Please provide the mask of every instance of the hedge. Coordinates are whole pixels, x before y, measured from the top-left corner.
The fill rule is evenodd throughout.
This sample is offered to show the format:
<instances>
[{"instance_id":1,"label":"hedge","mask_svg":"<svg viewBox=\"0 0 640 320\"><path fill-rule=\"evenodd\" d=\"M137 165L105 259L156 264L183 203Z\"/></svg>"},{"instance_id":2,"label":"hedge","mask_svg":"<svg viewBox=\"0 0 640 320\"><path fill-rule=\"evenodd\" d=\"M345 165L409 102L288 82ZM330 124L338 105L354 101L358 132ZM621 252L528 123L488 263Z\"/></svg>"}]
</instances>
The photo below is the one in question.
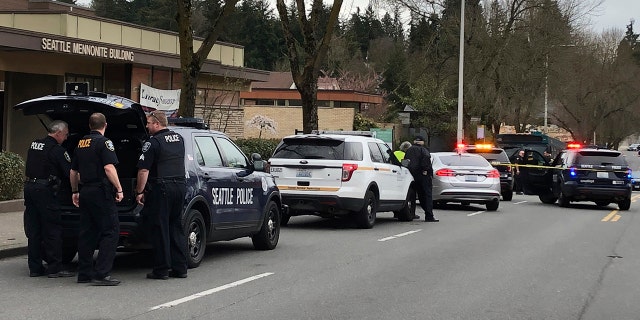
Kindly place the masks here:
<instances>
[{"instance_id":1,"label":"hedge","mask_svg":"<svg viewBox=\"0 0 640 320\"><path fill-rule=\"evenodd\" d=\"M235 142L249 158L252 153L256 153L260 154L263 160L268 160L271 156L281 139L266 139L251 138L247 139L239 139L235 140Z\"/></svg>"},{"instance_id":2,"label":"hedge","mask_svg":"<svg viewBox=\"0 0 640 320\"><path fill-rule=\"evenodd\" d=\"M2 151L0 154L0 201L16 199L19 196L23 189L24 181L24 172L25 164L22 158L15 153Z\"/></svg>"}]
</instances>

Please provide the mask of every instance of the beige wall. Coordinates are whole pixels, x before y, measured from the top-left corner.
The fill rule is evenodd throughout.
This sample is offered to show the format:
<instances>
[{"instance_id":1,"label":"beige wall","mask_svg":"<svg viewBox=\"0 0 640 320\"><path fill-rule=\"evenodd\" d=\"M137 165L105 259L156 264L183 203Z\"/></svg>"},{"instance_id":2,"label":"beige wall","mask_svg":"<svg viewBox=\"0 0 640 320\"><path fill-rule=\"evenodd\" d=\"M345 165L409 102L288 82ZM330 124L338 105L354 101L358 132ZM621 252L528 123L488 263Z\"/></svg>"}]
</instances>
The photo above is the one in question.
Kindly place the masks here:
<instances>
[{"instance_id":1,"label":"beige wall","mask_svg":"<svg viewBox=\"0 0 640 320\"><path fill-rule=\"evenodd\" d=\"M253 137L257 138L260 134L260 128L248 127L247 122L257 115L261 115L269 118L275 121L277 129L275 135L266 129L262 131L261 138L281 138L285 136L294 134L296 129L302 130L302 108L298 107L264 107L244 106L244 137L247 138ZM353 130L354 109L348 108L318 108L319 130Z\"/></svg>"}]
</instances>

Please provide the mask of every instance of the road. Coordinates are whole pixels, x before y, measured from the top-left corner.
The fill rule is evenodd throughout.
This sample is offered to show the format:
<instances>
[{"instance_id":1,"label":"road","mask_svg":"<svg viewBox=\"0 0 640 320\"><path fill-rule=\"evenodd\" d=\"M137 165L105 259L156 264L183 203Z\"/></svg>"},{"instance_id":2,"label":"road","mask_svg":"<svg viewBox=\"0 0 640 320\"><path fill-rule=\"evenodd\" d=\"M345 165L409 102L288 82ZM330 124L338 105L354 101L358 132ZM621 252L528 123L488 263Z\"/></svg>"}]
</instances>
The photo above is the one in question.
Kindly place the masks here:
<instances>
[{"instance_id":1,"label":"road","mask_svg":"<svg viewBox=\"0 0 640 320\"><path fill-rule=\"evenodd\" d=\"M630 211L618 211L615 204L600 209L591 203L575 203L569 208L542 204L535 196L515 195L512 202L502 202L497 212L485 212L483 206L450 205L435 211L440 223L406 222L393 221L391 213L383 213L372 230L359 230L343 220L325 220L314 217L292 217L289 227L283 228L279 245L274 251L254 251L249 238L210 245L202 266L191 270L187 279L147 280L144 275L151 269L148 254L118 254L113 275L124 282L119 287L95 287L75 283L75 279L27 278L26 256L0 260L0 319L411 319L640 319L640 256L636 244L640 243L640 219L635 217L640 209L640 192L635 192ZM640 161L634 152L628 152L631 166L638 170Z\"/></svg>"}]
</instances>

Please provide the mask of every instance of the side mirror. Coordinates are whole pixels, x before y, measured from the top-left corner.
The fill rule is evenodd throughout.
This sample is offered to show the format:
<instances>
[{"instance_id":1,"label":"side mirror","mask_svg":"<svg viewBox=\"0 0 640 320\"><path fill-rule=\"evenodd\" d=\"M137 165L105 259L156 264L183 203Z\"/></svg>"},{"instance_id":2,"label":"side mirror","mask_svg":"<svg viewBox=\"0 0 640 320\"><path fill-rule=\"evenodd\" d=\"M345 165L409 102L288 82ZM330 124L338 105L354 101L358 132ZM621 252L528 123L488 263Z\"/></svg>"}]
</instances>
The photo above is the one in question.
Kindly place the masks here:
<instances>
[{"instance_id":1,"label":"side mirror","mask_svg":"<svg viewBox=\"0 0 640 320\"><path fill-rule=\"evenodd\" d=\"M256 171L265 171L266 163L266 161L262 160L260 154L256 153L252 153L251 157L253 165L253 169Z\"/></svg>"},{"instance_id":2,"label":"side mirror","mask_svg":"<svg viewBox=\"0 0 640 320\"><path fill-rule=\"evenodd\" d=\"M408 168L410 161L410 159L404 159L401 161L401 165L404 167L407 167Z\"/></svg>"}]
</instances>

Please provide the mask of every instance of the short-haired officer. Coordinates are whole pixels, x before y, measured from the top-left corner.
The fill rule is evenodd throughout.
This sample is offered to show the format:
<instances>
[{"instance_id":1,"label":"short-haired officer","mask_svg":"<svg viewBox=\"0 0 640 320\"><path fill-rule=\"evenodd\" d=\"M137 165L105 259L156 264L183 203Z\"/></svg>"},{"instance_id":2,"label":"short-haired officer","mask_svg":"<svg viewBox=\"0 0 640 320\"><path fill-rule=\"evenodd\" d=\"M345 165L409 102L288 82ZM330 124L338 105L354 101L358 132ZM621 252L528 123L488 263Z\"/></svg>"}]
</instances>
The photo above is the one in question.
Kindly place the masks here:
<instances>
[{"instance_id":1,"label":"short-haired officer","mask_svg":"<svg viewBox=\"0 0 640 320\"><path fill-rule=\"evenodd\" d=\"M68 189L71 160L66 150L61 145L67 138L69 132L67 122L57 120L50 123L48 127L48 135L42 139L37 139L32 142L28 150L25 172L27 177L24 188L24 198L25 202L24 223L25 233L28 239L28 264L31 278L47 274L49 278L66 277L75 276L70 272L62 270L62 230L59 203L57 197L57 192L65 183ZM42 248L48 264L46 270L43 265L43 255Z\"/></svg>"},{"instance_id":2,"label":"short-haired officer","mask_svg":"<svg viewBox=\"0 0 640 320\"><path fill-rule=\"evenodd\" d=\"M118 285L120 281L112 278L110 274L115 256L119 237L119 222L116 203L123 199L123 192L115 166L118 161L112 141L103 136L107 125L105 116L101 113L93 113L89 119L89 127L91 132L80 140L75 150L70 177L73 204L81 209L79 242L78 247L78 283L86 283L91 282L95 285L106 286ZM99 251L94 267L93 254L97 245ZM79 183L83 184L82 189L78 189Z\"/></svg>"},{"instance_id":3,"label":"short-haired officer","mask_svg":"<svg viewBox=\"0 0 640 320\"><path fill-rule=\"evenodd\" d=\"M182 224L182 212L186 192L184 159L185 149L183 137L179 134L167 128L168 122L165 114L161 111L154 111L147 116L147 129L152 136L144 143L138 163L136 198L139 204L145 204L142 213L144 221L148 226L150 239L153 246L154 258L153 271L147 274L147 278L165 280L169 277L187 278L187 241Z\"/></svg>"}]
</instances>

